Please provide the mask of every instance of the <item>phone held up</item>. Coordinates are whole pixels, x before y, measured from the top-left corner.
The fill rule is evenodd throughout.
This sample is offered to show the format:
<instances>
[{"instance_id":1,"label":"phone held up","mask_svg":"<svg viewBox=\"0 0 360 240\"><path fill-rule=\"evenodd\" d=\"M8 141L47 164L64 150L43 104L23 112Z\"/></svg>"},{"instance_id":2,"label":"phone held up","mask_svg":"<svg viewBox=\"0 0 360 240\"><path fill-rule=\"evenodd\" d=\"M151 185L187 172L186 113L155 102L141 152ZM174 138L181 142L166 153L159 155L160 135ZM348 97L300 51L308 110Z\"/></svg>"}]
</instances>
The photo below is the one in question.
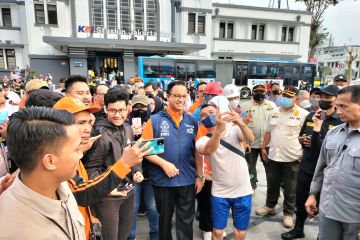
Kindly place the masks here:
<instances>
[{"instance_id":1,"label":"phone held up","mask_svg":"<svg viewBox=\"0 0 360 240\"><path fill-rule=\"evenodd\" d=\"M326 112L322 110L322 112L321 110L317 116L317 118L321 120L325 120L326 118Z\"/></svg>"},{"instance_id":2,"label":"phone held up","mask_svg":"<svg viewBox=\"0 0 360 240\"><path fill-rule=\"evenodd\" d=\"M164 153L165 148L164 145L164 138L156 138L154 139L150 139L144 140L141 142L140 147L150 142L149 148L153 148L151 152L146 155L155 155L159 154ZM135 142L133 142L132 144L133 146Z\"/></svg>"}]
</instances>

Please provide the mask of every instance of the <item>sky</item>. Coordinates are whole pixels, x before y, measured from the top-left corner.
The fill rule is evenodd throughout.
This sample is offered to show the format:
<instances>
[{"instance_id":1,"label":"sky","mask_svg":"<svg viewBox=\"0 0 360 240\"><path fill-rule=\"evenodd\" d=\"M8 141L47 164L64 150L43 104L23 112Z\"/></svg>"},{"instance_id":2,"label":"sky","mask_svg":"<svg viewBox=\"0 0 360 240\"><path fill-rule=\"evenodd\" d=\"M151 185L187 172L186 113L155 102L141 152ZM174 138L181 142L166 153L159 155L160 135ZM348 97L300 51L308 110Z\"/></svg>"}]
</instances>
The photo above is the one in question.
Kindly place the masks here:
<instances>
[{"instance_id":1,"label":"sky","mask_svg":"<svg viewBox=\"0 0 360 240\"><path fill-rule=\"evenodd\" d=\"M352 44L360 45L360 0L342 0L339 4L335 6L331 6L325 11L324 18L324 26L332 35L334 41L334 45L339 46ZM226 3L255 6L264 7L268 7L270 0L213 0L213 2ZM288 0L289 4L289 9L294 10L305 10L305 5L300 2L295 2L295 0ZM282 0L281 8L287 8L286 0ZM275 4L276 8L278 0L275 0Z\"/></svg>"}]
</instances>

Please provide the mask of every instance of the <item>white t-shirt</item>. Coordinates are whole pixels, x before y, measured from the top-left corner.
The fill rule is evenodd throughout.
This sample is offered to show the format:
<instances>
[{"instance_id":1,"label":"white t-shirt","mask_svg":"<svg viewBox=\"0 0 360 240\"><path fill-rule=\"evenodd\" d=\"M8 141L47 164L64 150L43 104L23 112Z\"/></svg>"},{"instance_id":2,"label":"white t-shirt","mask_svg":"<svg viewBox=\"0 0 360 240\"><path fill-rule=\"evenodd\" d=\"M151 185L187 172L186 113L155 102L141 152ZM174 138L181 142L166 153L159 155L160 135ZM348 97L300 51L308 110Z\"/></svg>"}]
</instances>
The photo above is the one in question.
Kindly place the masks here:
<instances>
[{"instance_id":1,"label":"white t-shirt","mask_svg":"<svg viewBox=\"0 0 360 240\"><path fill-rule=\"evenodd\" d=\"M227 198L236 198L249 195L253 193L250 181L248 166L246 160L237 154L220 145L218 148L212 155L206 155L206 158L211 162L213 180L212 187L212 195L216 197ZM229 123L227 126L226 134L222 139L233 146L243 151L241 144L242 133L239 127ZM198 149L206 145L210 138L206 136L199 139L196 143L196 148Z\"/></svg>"}]
</instances>

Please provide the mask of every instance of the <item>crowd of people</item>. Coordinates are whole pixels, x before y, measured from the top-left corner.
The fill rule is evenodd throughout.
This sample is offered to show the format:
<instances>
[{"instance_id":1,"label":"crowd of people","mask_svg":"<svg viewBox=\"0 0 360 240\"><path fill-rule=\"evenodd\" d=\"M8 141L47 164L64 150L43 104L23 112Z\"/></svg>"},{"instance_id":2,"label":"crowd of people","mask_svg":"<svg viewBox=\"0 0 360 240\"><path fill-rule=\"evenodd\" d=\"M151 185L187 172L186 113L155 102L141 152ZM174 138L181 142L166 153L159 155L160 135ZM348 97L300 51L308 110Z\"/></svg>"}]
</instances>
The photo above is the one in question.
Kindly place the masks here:
<instances>
[{"instance_id":1,"label":"crowd of people","mask_svg":"<svg viewBox=\"0 0 360 240\"><path fill-rule=\"evenodd\" d=\"M131 85L104 83L91 83L83 76L62 77L57 88L49 79L39 78L28 81L20 94L7 82L3 82L0 100L0 239L11 239L136 240L138 211L143 207L148 219L150 240L171 240L174 225L177 239L193 240L193 220L197 216L204 240L219 240L224 238L230 211L233 219L234 239L244 240L249 226L252 204L252 198L257 188L257 162L260 158L266 174L267 190L265 205L255 210L255 214L261 216L276 214L279 195L283 192L283 225L290 230L278 237L287 240L303 238L305 220L319 215L319 240L357 239L360 231L360 170L360 86L347 86L346 76L340 75L334 79L334 85L308 90L273 83L269 86L257 85L252 88L252 99L245 101L240 99L239 87L231 84L222 87L220 82L197 82L171 81L165 90L153 82L144 83L140 77ZM150 146L152 139L160 139L164 151L153 155L154 146Z\"/></svg>"}]
</instances>

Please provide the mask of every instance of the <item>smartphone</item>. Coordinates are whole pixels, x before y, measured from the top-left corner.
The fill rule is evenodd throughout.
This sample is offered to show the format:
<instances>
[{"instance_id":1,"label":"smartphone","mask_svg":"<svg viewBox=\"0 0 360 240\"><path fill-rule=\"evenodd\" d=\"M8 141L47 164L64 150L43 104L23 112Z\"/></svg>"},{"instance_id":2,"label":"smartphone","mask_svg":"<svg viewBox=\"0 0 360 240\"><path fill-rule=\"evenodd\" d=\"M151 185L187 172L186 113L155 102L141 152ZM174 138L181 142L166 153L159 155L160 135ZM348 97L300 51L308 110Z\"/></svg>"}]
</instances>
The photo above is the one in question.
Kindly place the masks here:
<instances>
[{"instance_id":1,"label":"smartphone","mask_svg":"<svg viewBox=\"0 0 360 240\"><path fill-rule=\"evenodd\" d=\"M7 119L8 121L8 111L6 110L0 110L0 125L2 125Z\"/></svg>"},{"instance_id":2,"label":"smartphone","mask_svg":"<svg viewBox=\"0 0 360 240\"><path fill-rule=\"evenodd\" d=\"M151 152L146 155L155 155L159 154L164 153L164 138L156 138L154 139L150 139L142 141L142 144L141 142L140 147L150 142L149 148L151 147L153 148ZM135 142L132 143L132 144L133 145Z\"/></svg>"},{"instance_id":3,"label":"smartphone","mask_svg":"<svg viewBox=\"0 0 360 240\"><path fill-rule=\"evenodd\" d=\"M137 117L138 118L132 118L132 123L133 131L135 135L138 135L142 133L142 123L141 118Z\"/></svg>"},{"instance_id":4,"label":"smartphone","mask_svg":"<svg viewBox=\"0 0 360 240\"><path fill-rule=\"evenodd\" d=\"M10 171L8 161L5 157L1 156L0 157L0 177L4 176L8 173L10 173Z\"/></svg>"},{"instance_id":5,"label":"smartphone","mask_svg":"<svg viewBox=\"0 0 360 240\"><path fill-rule=\"evenodd\" d=\"M324 111L320 111L319 115L319 119L321 120L325 120L326 118L326 112Z\"/></svg>"}]
</instances>

